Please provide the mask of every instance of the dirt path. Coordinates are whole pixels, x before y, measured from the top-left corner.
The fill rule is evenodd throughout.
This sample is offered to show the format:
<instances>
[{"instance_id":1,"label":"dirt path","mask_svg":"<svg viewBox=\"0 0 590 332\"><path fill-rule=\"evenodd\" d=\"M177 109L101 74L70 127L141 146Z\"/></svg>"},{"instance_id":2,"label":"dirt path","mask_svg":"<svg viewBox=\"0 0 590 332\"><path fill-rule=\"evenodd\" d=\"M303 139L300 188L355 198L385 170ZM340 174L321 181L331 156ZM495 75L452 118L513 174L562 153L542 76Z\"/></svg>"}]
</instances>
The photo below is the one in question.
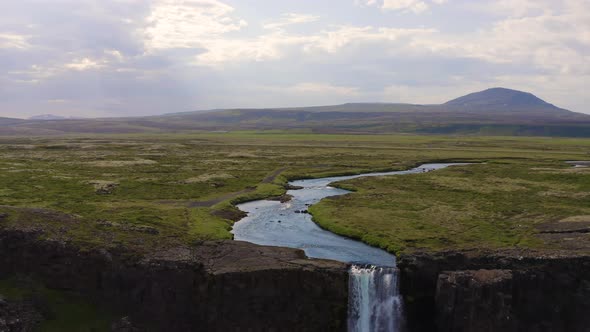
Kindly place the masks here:
<instances>
[{"instance_id":1,"label":"dirt path","mask_svg":"<svg viewBox=\"0 0 590 332\"><path fill-rule=\"evenodd\" d=\"M254 191L256 188L249 188L236 192L227 194L212 200L196 202L190 202L187 206L193 208L196 207L210 207L226 200L232 199L244 194L246 194ZM288 168L284 167L274 171L262 180L261 183L272 183L276 178L280 174Z\"/></svg>"}]
</instances>

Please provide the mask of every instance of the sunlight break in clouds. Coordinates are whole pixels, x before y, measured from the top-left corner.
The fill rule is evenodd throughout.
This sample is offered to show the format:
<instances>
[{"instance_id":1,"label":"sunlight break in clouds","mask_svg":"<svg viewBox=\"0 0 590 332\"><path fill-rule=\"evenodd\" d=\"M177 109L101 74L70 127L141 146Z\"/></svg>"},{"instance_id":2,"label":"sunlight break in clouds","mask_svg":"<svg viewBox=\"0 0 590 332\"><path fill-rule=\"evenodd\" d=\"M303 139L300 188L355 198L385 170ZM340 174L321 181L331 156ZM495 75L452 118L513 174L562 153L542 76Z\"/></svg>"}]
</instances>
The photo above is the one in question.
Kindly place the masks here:
<instances>
[{"instance_id":1,"label":"sunlight break in clouds","mask_svg":"<svg viewBox=\"0 0 590 332\"><path fill-rule=\"evenodd\" d=\"M214 38L228 32L237 31L248 25L245 20L234 19L231 15L235 8L216 0L159 0L153 5L151 14L147 19L150 24L145 31L148 38L148 44L151 49L185 48L199 47Z\"/></svg>"}]
</instances>

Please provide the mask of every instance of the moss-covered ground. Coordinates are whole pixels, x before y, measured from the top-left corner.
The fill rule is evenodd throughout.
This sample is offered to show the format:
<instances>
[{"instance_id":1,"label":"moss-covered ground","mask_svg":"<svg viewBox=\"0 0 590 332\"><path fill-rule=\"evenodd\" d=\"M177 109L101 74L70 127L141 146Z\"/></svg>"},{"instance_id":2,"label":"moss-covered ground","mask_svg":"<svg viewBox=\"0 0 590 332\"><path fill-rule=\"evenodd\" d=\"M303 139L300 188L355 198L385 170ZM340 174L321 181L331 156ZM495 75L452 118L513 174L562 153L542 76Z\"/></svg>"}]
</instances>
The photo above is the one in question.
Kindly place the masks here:
<instances>
[{"instance_id":1,"label":"moss-covered ground","mask_svg":"<svg viewBox=\"0 0 590 332\"><path fill-rule=\"evenodd\" d=\"M44 332L61 332L66 331L89 332L106 332L111 331L111 323L120 317L110 312L91 303L86 299L76 294L68 292L49 289L44 286L40 283L23 276L14 276L14 277L0 280L0 294L5 300L29 303L41 316L41 322L35 331Z\"/></svg>"},{"instance_id":2,"label":"moss-covered ground","mask_svg":"<svg viewBox=\"0 0 590 332\"><path fill-rule=\"evenodd\" d=\"M44 224L43 218L15 208L23 207L62 212L75 218L65 228L57 223L45 223L50 234L86 246L128 246L143 250L152 250L157 246L231 238L230 227L239 214L233 205L248 200L281 195L285 192L284 186L289 179L407 168L426 161L461 161L486 163L414 176L362 179L340 184L359 192L337 199L327 200L312 208L316 220L324 227L394 251L416 248L438 249L456 246L542 246L534 236L534 224L558 218L589 213L589 173L583 169L573 170L562 161L590 159L590 139L568 139L493 137L456 137L389 135L322 135L279 132L238 132L152 135L47 137L43 138L0 138L0 213L7 213L0 225Z\"/></svg>"},{"instance_id":3,"label":"moss-covered ground","mask_svg":"<svg viewBox=\"0 0 590 332\"><path fill-rule=\"evenodd\" d=\"M355 193L346 196L324 200L310 209L318 223L324 227L338 233L363 240L368 243L397 253L420 250L430 251L464 249L543 248L558 247L545 243L538 235L540 225L560 221L572 216L585 216L585 222L590 220L590 169L583 168L575 169L561 162L546 160L500 160L466 166L456 166L440 171L413 175L358 179L336 184Z\"/></svg>"},{"instance_id":4,"label":"moss-covered ground","mask_svg":"<svg viewBox=\"0 0 590 332\"><path fill-rule=\"evenodd\" d=\"M432 161L455 161L476 163L424 174L357 179L336 184L355 192L348 195L324 200L310 209L316 222L328 229L398 253L412 251L481 248L539 248L559 246L560 241L590 241L590 233L562 238L549 244L538 236L539 225L567 220L569 224L590 224L590 168L572 168L565 160L590 160L590 140L498 137L461 137L382 135L321 135L278 132L240 132L121 136L78 136L42 138L0 138L0 228L43 228L45 237L72 243L82 248L123 246L142 252L154 251L162 247L231 238L231 225L241 216L234 204L250 200L283 195L289 179L406 169L420 163ZM0 295L17 299L40 293L54 315L40 326L43 331L83 331L82 326L98 331L106 330L115 317L70 294L49 290L40 286L20 285L13 280L2 280L0 284Z\"/></svg>"}]
</instances>

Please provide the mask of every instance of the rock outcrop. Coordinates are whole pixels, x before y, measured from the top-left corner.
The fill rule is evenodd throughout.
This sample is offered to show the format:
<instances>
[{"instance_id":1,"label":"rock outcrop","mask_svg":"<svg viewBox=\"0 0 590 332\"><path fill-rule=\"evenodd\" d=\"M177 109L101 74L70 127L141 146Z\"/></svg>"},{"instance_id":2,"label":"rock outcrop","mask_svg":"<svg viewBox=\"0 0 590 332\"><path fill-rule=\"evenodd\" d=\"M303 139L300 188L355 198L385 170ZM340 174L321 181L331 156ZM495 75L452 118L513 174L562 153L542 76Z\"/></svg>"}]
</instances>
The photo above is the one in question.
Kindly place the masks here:
<instances>
[{"instance_id":1,"label":"rock outcrop","mask_svg":"<svg viewBox=\"0 0 590 332\"><path fill-rule=\"evenodd\" d=\"M0 331L5 332L33 332L38 324L43 318L42 314L37 309L32 301L9 301L0 296Z\"/></svg>"},{"instance_id":2,"label":"rock outcrop","mask_svg":"<svg viewBox=\"0 0 590 332\"><path fill-rule=\"evenodd\" d=\"M408 321L411 331L460 331L464 332L509 331L545 331L590 332L590 256L573 254L569 252L525 252L503 251L499 252L449 252L437 254L420 254L401 257L399 264L401 271L401 292L405 296Z\"/></svg>"},{"instance_id":3,"label":"rock outcrop","mask_svg":"<svg viewBox=\"0 0 590 332\"><path fill-rule=\"evenodd\" d=\"M191 247L175 247L148 256L135 254L124 249L81 249L66 242L47 240L36 230L0 230L0 278L21 274L29 275L41 281L49 288L73 291L82 294L97 304L107 306L124 316L129 316L135 328L144 331L318 331L343 330L346 324L347 285L348 281L347 266L341 263L323 260L307 259L301 250L259 246L248 243L233 241L207 242Z\"/></svg>"},{"instance_id":4,"label":"rock outcrop","mask_svg":"<svg viewBox=\"0 0 590 332\"><path fill-rule=\"evenodd\" d=\"M515 330L517 321L512 311L513 298L512 293L512 272L507 270L479 270L475 271L454 271L441 273L438 278L435 301L437 317L437 325L441 331L456 331L463 330L487 332L492 331L510 331Z\"/></svg>"}]
</instances>

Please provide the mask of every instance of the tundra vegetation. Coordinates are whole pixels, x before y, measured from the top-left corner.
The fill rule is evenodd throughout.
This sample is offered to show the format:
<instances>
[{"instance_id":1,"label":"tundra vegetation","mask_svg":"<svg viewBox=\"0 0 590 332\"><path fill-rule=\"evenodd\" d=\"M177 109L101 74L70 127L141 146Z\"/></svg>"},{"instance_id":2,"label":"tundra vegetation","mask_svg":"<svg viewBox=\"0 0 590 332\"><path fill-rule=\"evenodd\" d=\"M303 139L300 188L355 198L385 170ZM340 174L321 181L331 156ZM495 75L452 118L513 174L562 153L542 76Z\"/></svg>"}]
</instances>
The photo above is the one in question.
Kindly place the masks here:
<instances>
[{"instance_id":1,"label":"tundra vegetation","mask_svg":"<svg viewBox=\"0 0 590 332\"><path fill-rule=\"evenodd\" d=\"M44 223L29 216L31 209L59 212L76 221L61 225L41 225L58 236L83 246L129 246L140 251L153 250L159 246L231 238L230 227L241 215L234 205L247 200L283 196L288 179L405 169L424 162L437 161L473 162L479 164L452 168L437 172L399 177L363 178L338 184L357 193L324 201L311 209L317 222L334 232L354 237L389 250L438 250L459 247L544 246L536 236L537 225L570 217L590 216L590 168L574 168L564 161L590 159L590 141L583 139L412 136L398 135L322 135L279 132L238 132L179 135L96 136L48 138L0 138L0 213L6 214L3 226Z\"/></svg>"},{"instance_id":2,"label":"tundra vegetation","mask_svg":"<svg viewBox=\"0 0 590 332\"><path fill-rule=\"evenodd\" d=\"M4 229L19 228L43 228L44 237L73 244L83 249L127 247L140 254L178 245L195 245L208 240L231 239L231 225L243 215L234 205L249 200L266 198L285 199L288 181L293 179L406 169L422 163L451 161L475 163L424 174L358 179L336 184L354 193L325 200L309 209L317 223L331 231L358 239L396 253L461 249L536 248L574 247L589 240L590 232L572 232L572 236L553 238L554 234L574 228L590 228L590 168L575 168L564 161L590 159L590 140L584 139L386 135L328 135L275 131L218 133L76 136L27 138L9 137L0 138L0 227ZM39 288L53 312L47 331L68 327L75 330L81 324L66 317L68 295ZM108 313L99 313L89 305L81 304L75 307L86 321L96 321L98 330L110 319ZM0 282L0 293L17 300L23 296L22 278Z\"/></svg>"}]
</instances>

